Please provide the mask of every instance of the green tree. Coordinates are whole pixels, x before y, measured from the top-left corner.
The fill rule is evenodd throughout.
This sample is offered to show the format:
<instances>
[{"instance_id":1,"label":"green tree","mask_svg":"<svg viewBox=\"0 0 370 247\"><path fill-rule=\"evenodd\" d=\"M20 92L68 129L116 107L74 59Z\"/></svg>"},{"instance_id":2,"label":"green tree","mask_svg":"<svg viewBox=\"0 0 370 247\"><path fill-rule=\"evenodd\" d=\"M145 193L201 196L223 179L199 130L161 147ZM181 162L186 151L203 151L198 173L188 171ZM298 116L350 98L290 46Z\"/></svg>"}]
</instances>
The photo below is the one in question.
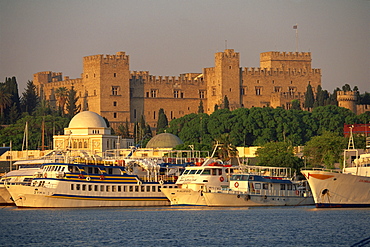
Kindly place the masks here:
<instances>
[{"instance_id":1,"label":"green tree","mask_svg":"<svg viewBox=\"0 0 370 247\"><path fill-rule=\"evenodd\" d=\"M157 130L157 134L162 133L164 133L165 130L168 126L168 120L163 108L160 108L158 113Z\"/></svg>"},{"instance_id":2,"label":"green tree","mask_svg":"<svg viewBox=\"0 0 370 247\"><path fill-rule=\"evenodd\" d=\"M31 116L33 112L36 108L39 102L39 97L37 93L36 87L33 83L33 81L28 81L27 84L25 91L25 92L22 93L21 103L22 109L23 112L27 112Z\"/></svg>"},{"instance_id":3,"label":"green tree","mask_svg":"<svg viewBox=\"0 0 370 247\"><path fill-rule=\"evenodd\" d=\"M269 142L264 144L261 148L257 149L256 153L258 160L257 165L263 166L284 167L289 167L295 170L299 170L303 165L303 163L301 159L295 156L293 150L293 146L287 142Z\"/></svg>"},{"instance_id":4,"label":"green tree","mask_svg":"<svg viewBox=\"0 0 370 247\"><path fill-rule=\"evenodd\" d=\"M346 138L341 136L336 133L325 131L322 135L313 137L310 141L307 142L304 148L303 152L310 165L314 167L320 167L325 166L325 168L329 169L333 168L335 163L341 163L341 155L343 151L346 147Z\"/></svg>"},{"instance_id":5,"label":"green tree","mask_svg":"<svg viewBox=\"0 0 370 247\"><path fill-rule=\"evenodd\" d=\"M68 89L68 96L66 102L67 117L70 119L72 119L79 111L80 113L81 105L77 105L77 104L79 97L77 96L77 92L75 91L73 85L72 87L69 91Z\"/></svg>"},{"instance_id":6,"label":"green tree","mask_svg":"<svg viewBox=\"0 0 370 247\"><path fill-rule=\"evenodd\" d=\"M198 107L198 113L201 114L199 113L204 113L203 101L201 99Z\"/></svg>"},{"instance_id":7,"label":"green tree","mask_svg":"<svg viewBox=\"0 0 370 247\"><path fill-rule=\"evenodd\" d=\"M0 84L0 116L2 120L4 116L4 109L9 106L10 106L12 102L11 99L11 94L8 93L6 89L5 84Z\"/></svg>"},{"instance_id":8,"label":"green tree","mask_svg":"<svg viewBox=\"0 0 370 247\"><path fill-rule=\"evenodd\" d=\"M223 109L228 109L229 110L230 109L229 105L229 101L227 96L225 94L223 102Z\"/></svg>"},{"instance_id":9,"label":"green tree","mask_svg":"<svg viewBox=\"0 0 370 247\"><path fill-rule=\"evenodd\" d=\"M291 108L293 110L301 110L301 108L300 101L296 99L295 99L290 103L292 103Z\"/></svg>"},{"instance_id":10,"label":"green tree","mask_svg":"<svg viewBox=\"0 0 370 247\"><path fill-rule=\"evenodd\" d=\"M309 84L308 84L305 95L305 108L309 109L313 108L315 99L314 100L314 95L312 90L312 86Z\"/></svg>"},{"instance_id":11,"label":"green tree","mask_svg":"<svg viewBox=\"0 0 370 247\"><path fill-rule=\"evenodd\" d=\"M65 87L60 87L55 90L55 94L56 98L57 98L59 111L60 111L62 116L64 116L64 113L65 105L69 96L69 90Z\"/></svg>"}]
</instances>

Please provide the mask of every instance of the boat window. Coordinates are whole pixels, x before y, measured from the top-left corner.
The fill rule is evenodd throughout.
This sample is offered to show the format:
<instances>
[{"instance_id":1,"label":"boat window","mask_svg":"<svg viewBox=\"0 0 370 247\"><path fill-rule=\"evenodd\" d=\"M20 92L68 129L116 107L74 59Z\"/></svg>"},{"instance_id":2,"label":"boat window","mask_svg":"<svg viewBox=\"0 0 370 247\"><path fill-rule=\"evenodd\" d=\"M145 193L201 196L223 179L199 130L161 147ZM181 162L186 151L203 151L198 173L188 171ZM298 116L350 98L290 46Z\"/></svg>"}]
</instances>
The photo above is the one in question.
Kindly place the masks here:
<instances>
[{"instance_id":1,"label":"boat window","mask_svg":"<svg viewBox=\"0 0 370 247\"><path fill-rule=\"evenodd\" d=\"M64 165L61 170L63 172L65 169Z\"/></svg>"},{"instance_id":2,"label":"boat window","mask_svg":"<svg viewBox=\"0 0 370 247\"><path fill-rule=\"evenodd\" d=\"M83 184L82 186L82 190L85 191L86 189L86 184Z\"/></svg>"},{"instance_id":3,"label":"boat window","mask_svg":"<svg viewBox=\"0 0 370 247\"><path fill-rule=\"evenodd\" d=\"M92 185L88 185L88 190L91 191L92 191Z\"/></svg>"},{"instance_id":4,"label":"boat window","mask_svg":"<svg viewBox=\"0 0 370 247\"><path fill-rule=\"evenodd\" d=\"M152 192L156 192L156 186L152 186Z\"/></svg>"},{"instance_id":5,"label":"boat window","mask_svg":"<svg viewBox=\"0 0 370 247\"><path fill-rule=\"evenodd\" d=\"M104 192L104 185L101 185L100 187L100 191L103 192Z\"/></svg>"},{"instance_id":6,"label":"boat window","mask_svg":"<svg viewBox=\"0 0 370 247\"><path fill-rule=\"evenodd\" d=\"M112 168L108 168L108 174L113 174L113 169Z\"/></svg>"},{"instance_id":7,"label":"boat window","mask_svg":"<svg viewBox=\"0 0 370 247\"><path fill-rule=\"evenodd\" d=\"M192 170L188 173L191 174L195 174L197 170Z\"/></svg>"},{"instance_id":8,"label":"boat window","mask_svg":"<svg viewBox=\"0 0 370 247\"><path fill-rule=\"evenodd\" d=\"M293 187L292 184L287 184L287 190L292 190Z\"/></svg>"},{"instance_id":9,"label":"boat window","mask_svg":"<svg viewBox=\"0 0 370 247\"><path fill-rule=\"evenodd\" d=\"M74 184L71 184L70 189L73 190L74 190Z\"/></svg>"},{"instance_id":10,"label":"boat window","mask_svg":"<svg viewBox=\"0 0 370 247\"><path fill-rule=\"evenodd\" d=\"M218 171L218 175L222 175L222 169L218 169L219 173Z\"/></svg>"},{"instance_id":11,"label":"boat window","mask_svg":"<svg viewBox=\"0 0 370 247\"><path fill-rule=\"evenodd\" d=\"M117 186L117 191L120 192L122 191L122 187L121 186Z\"/></svg>"},{"instance_id":12,"label":"boat window","mask_svg":"<svg viewBox=\"0 0 370 247\"><path fill-rule=\"evenodd\" d=\"M133 186L129 186L129 192L133 192Z\"/></svg>"},{"instance_id":13,"label":"boat window","mask_svg":"<svg viewBox=\"0 0 370 247\"><path fill-rule=\"evenodd\" d=\"M112 192L116 192L116 186L112 185Z\"/></svg>"},{"instance_id":14,"label":"boat window","mask_svg":"<svg viewBox=\"0 0 370 247\"><path fill-rule=\"evenodd\" d=\"M202 171L203 170L197 170L196 174L200 174Z\"/></svg>"},{"instance_id":15,"label":"boat window","mask_svg":"<svg viewBox=\"0 0 370 247\"><path fill-rule=\"evenodd\" d=\"M189 170L185 170L182 175L187 175L189 172Z\"/></svg>"},{"instance_id":16,"label":"boat window","mask_svg":"<svg viewBox=\"0 0 370 247\"><path fill-rule=\"evenodd\" d=\"M94 185L94 191L98 191L98 185Z\"/></svg>"},{"instance_id":17,"label":"boat window","mask_svg":"<svg viewBox=\"0 0 370 247\"><path fill-rule=\"evenodd\" d=\"M248 177L250 176L246 175L242 175L241 178L241 180L246 181L248 181Z\"/></svg>"},{"instance_id":18,"label":"boat window","mask_svg":"<svg viewBox=\"0 0 370 247\"><path fill-rule=\"evenodd\" d=\"M92 167L88 167L88 173L91 174L93 173L93 168Z\"/></svg>"},{"instance_id":19,"label":"boat window","mask_svg":"<svg viewBox=\"0 0 370 247\"><path fill-rule=\"evenodd\" d=\"M126 192L127 191L126 186L123 186L123 192Z\"/></svg>"},{"instance_id":20,"label":"boat window","mask_svg":"<svg viewBox=\"0 0 370 247\"><path fill-rule=\"evenodd\" d=\"M201 175L210 175L211 173L210 169L204 169Z\"/></svg>"},{"instance_id":21,"label":"boat window","mask_svg":"<svg viewBox=\"0 0 370 247\"><path fill-rule=\"evenodd\" d=\"M285 184L280 184L280 190L285 190L286 187Z\"/></svg>"},{"instance_id":22,"label":"boat window","mask_svg":"<svg viewBox=\"0 0 370 247\"><path fill-rule=\"evenodd\" d=\"M146 192L150 192L150 186L146 186Z\"/></svg>"},{"instance_id":23,"label":"boat window","mask_svg":"<svg viewBox=\"0 0 370 247\"><path fill-rule=\"evenodd\" d=\"M69 172L73 172L73 166L68 166L68 170Z\"/></svg>"},{"instance_id":24,"label":"boat window","mask_svg":"<svg viewBox=\"0 0 370 247\"><path fill-rule=\"evenodd\" d=\"M211 169L212 171L212 175L217 175L217 169Z\"/></svg>"},{"instance_id":25,"label":"boat window","mask_svg":"<svg viewBox=\"0 0 370 247\"><path fill-rule=\"evenodd\" d=\"M158 192L161 192L161 187L158 187Z\"/></svg>"},{"instance_id":26,"label":"boat window","mask_svg":"<svg viewBox=\"0 0 370 247\"><path fill-rule=\"evenodd\" d=\"M99 169L98 168L94 168L94 172L95 174L99 174Z\"/></svg>"},{"instance_id":27,"label":"boat window","mask_svg":"<svg viewBox=\"0 0 370 247\"><path fill-rule=\"evenodd\" d=\"M255 189L261 189L261 183L255 183L254 186Z\"/></svg>"},{"instance_id":28,"label":"boat window","mask_svg":"<svg viewBox=\"0 0 370 247\"><path fill-rule=\"evenodd\" d=\"M110 192L110 186L108 184L106 187L106 192Z\"/></svg>"},{"instance_id":29,"label":"boat window","mask_svg":"<svg viewBox=\"0 0 370 247\"><path fill-rule=\"evenodd\" d=\"M76 184L76 190L80 190L80 184Z\"/></svg>"},{"instance_id":30,"label":"boat window","mask_svg":"<svg viewBox=\"0 0 370 247\"><path fill-rule=\"evenodd\" d=\"M135 192L139 192L139 186L135 186Z\"/></svg>"},{"instance_id":31,"label":"boat window","mask_svg":"<svg viewBox=\"0 0 370 247\"><path fill-rule=\"evenodd\" d=\"M232 175L231 179L229 180L233 181L237 181L241 180L242 175Z\"/></svg>"},{"instance_id":32,"label":"boat window","mask_svg":"<svg viewBox=\"0 0 370 247\"><path fill-rule=\"evenodd\" d=\"M141 192L145 192L145 186L141 186Z\"/></svg>"},{"instance_id":33,"label":"boat window","mask_svg":"<svg viewBox=\"0 0 370 247\"><path fill-rule=\"evenodd\" d=\"M268 184L267 183L263 183L262 186L263 189L266 190L268 189Z\"/></svg>"}]
</instances>

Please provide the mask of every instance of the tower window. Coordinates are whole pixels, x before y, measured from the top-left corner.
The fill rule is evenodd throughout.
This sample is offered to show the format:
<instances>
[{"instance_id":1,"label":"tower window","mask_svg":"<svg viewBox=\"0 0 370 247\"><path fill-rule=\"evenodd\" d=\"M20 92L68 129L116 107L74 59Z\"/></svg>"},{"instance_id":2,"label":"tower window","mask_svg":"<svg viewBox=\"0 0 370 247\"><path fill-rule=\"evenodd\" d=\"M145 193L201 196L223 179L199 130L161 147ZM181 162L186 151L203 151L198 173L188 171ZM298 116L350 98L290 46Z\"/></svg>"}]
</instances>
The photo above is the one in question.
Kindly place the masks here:
<instances>
[{"instance_id":1,"label":"tower window","mask_svg":"<svg viewBox=\"0 0 370 247\"><path fill-rule=\"evenodd\" d=\"M199 98L204 99L205 97L205 91L199 91Z\"/></svg>"},{"instance_id":2,"label":"tower window","mask_svg":"<svg viewBox=\"0 0 370 247\"><path fill-rule=\"evenodd\" d=\"M113 74L115 78L117 75L116 73Z\"/></svg>"},{"instance_id":3,"label":"tower window","mask_svg":"<svg viewBox=\"0 0 370 247\"><path fill-rule=\"evenodd\" d=\"M113 106L117 106L117 102L115 100L113 103Z\"/></svg>"},{"instance_id":4,"label":"tower window","mask_svg":"<svg viewBox=\"0 0 370 247\"><path fill-rule=\"evenodd\" d=\"M255 89L256 95L261 95L262 89L261 87L256 87Z\"/></svg>"},{"instance_id":5,"label":"tower window","mask_svg":"<svg viewBox=\"0 0 370 247\"><path fill-rule=\"evenodd\" d=\"M179 90L174 90L174 98L179 98Z\"/></svg>"},{"instance_id":6,"label":"tower window","mask_svg":"<svg viewBox=\"0 0 370 247\"><path fill-rule=\"evenodd\" d=\"M116 118L117 118L117 113L113 113L113 117Z\"/></svg>"},{"instance_id":7,"label":"tower window","mask_svg":"<svg viewBox=\"0 0 370 247\"><path fill-rule=\"evenodd\" d=\"M157 96L157 90L153 89L151 91L151 97L156 98Z\"/></svg>"},{"instance_id":8,"label":"tower window","mask_svg":"<svg viewBox=\"0 0 370 247\"><path fill-rule=\"evenodd\" d=\"M112 89L112 94L110 95L118 95L119 87L117 86L112 86L111 91Z\"/></svg>"}]
</instances>

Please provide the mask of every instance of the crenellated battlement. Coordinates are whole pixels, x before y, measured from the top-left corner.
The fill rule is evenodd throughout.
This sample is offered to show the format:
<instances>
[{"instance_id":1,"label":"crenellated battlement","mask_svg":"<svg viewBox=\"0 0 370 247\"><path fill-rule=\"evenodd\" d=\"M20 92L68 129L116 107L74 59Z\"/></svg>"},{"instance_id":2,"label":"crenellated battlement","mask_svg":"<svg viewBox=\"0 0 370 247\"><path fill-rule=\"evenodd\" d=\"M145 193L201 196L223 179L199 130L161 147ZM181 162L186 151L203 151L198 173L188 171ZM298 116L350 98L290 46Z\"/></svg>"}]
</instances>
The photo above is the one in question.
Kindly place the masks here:
<instances>
[{"instance_id":1,"label":"crenellated battlement","mask_svg":"<svg viewBox=\"0 0 370 247\"><path fill-rule=\"evenodd\" d=\"M293 68L286 68L285 70L278 68L271 68L249 67L245 67L242 72L243 73L247 75L251 75L262 76L260 75L267 76L284 76L288 75L295 76L300 76L310 74L308 73L321 75L321 69L312 69L308 71L305 69L299 68L301 69Z\"/></svg>"},{"instance_id":2,"label":"crenellated battlement","mask_svg":"<svg viewBox=\"0 0 370 247\"><path fill-rule=\"evenodd\" d=\"M269 52L265 52L260 54L260 58L264 60L268 59L275 60L303 60L301 59L307 60L311 60L311 52L281 52L271 51Z\"/></svg>"},{"instance_id":3,"label":"crenellated battlement","mask_svg":"<svg viewBox=\"0 0 370 247\"><path fill-rule=\"evenodd\" d=\"M351 101L355 102L357 99L356 91L337 91L337 100L340 101Z\"/></svg>"},{"instance_id":4,"label":"crenellated battlement","mask_svg":"<svg viewBox=\"0 0 370 247\"><path fill-rule=\"evenodd\" d=\"M239 58L239 53L234 51L234 49L225 49L224 52L219 52L215 54L217 58L218 57L231 58Z\"/></svg>"},{"instance_id":5,"label":"crenellated battlement","mask_svg":"<svg viewBox=\"0 0 370 247\"><path fill-rule=\"evenodd\" d=\"M112 55L104 54L95 55L87 56L82 59L85 61L92 61L96 60L100 61L111 60L124 60L128 61L129 57L129 56L124 53L126 52L117 52L116 55Z\"/></svg>"},{"instance_id":6,"label":"crenellated battlement","mask_svg":"<svg viewBox=\"0 0 370 247\"><path fill-rule=\"evenodd\" d=\"M131 78L130 78L133 83L138 82L146 84L196 84L203 83L203 74L199 73L192 73L182 74L179 76L154 76L149 74L149 71L131 71Z\"/></svg>"}]
</instances>

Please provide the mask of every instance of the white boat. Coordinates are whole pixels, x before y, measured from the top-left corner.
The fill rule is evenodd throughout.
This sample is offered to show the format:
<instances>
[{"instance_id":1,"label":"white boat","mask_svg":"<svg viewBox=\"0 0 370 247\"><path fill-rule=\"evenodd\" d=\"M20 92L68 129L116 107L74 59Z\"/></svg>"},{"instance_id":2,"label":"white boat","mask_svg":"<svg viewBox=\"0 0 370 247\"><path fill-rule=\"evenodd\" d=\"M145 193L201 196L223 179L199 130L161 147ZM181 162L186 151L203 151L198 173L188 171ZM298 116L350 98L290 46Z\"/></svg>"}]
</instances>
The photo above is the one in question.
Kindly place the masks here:
<instances>
[{"instance_id":1,"label":"white boat","mask_svg":"<svg viewBox=\"0 0 370 247\"><path fill-rule=\"evenodd\" d=\"M265 206L288 206L311 205L315 204L308 188L303 181L295 181L289 176L290 172L290 168L274 167L248 166L247 171L239 174L233 174L230 179L229 187L210 191L203 193L207 206L227 206L242 207Z\"/></svg>"},{"instance_id":2,"label":"white boat","mask_svg":"<svg viewBox=\"0 0 370 247\"><path fill-rule=\"evenodd\" d=\"M239 169L239 167L233 167L230 165L225 165L221 163L223 162L212 160L214 159L208 159L203 165L199 166L194 166L186 167L185 170L176 182L177 188L163 188L162 191L170 201L172 205L179 205L206 206L205 200L203 196L203 193L212 189L227 187L229 183L229 179L231 175L234 171L234 169Z\"/></svg>"},{"instance_id":3,"label":"white boat","mask_svg":"<svg viewBox=\"0 0 370 247\"><path fill-rule=\"evenodd\" d=\"M330 207L370 207L370 154L362 154L348 167L344 166L342 170L338 171L319 169L303 170L301 171L307 179L312 191L316 206L317 208Z\"/></svg>"},{"instance_id":4,"label":"white boat","mask_svg":"<svg viewBox=\"0 0 370 247\"><path fill-rule=\"evenodd\" d=\"M172 176L179 176L173 170L179 171L179 168L162 168L159 166L146 176L140 177L128 174L123 166L113 166L86 164L49 163L44 165L42 171L36 173L32 180L29 184L22 184L6 182L5 184L17 207L48 207L52 208L57 207L106 207L129 206L161 206L170 205L168 200L161 191L162 188L170 187L175 187ZM168 170L172 175L168 175Z\"/></svg>"}]
</instances>

